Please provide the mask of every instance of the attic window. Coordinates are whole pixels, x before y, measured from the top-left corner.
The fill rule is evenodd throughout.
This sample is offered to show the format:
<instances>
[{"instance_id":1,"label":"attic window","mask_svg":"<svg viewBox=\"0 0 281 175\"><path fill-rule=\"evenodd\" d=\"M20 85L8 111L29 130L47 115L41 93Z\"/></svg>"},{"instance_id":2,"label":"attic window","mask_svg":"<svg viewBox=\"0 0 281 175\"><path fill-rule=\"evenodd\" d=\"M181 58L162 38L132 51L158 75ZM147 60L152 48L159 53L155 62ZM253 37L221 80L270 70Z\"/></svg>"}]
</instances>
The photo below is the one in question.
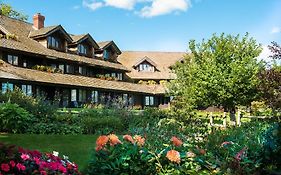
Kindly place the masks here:
<instances>
[{"instance_id":1,"label":"attic window","mask_svg":"<svg viewBox=\"0 0 281 175\"><path fill-rule=\"evenodd\" d=\"M57 37L51 36L49 36L47 40L47 44L48 48L56 49L61 50L63 50L63 45L61 39Z\"/></svg>"},{"instance_id":2,"label":"attic window","mask_svg":"<svg viewBox=\"0 0 281 175\"><path fill-rule=\"evenodd\" d=\"M86 46L82 44L78 44L78 54L87 55L87 50Z\"/></svg>"},{"instance_id":3,"label":"attic window","mask_svg":"<svg viewBox=\"0 0 281 175\"><path fill-rule=\"evenodd\" d=\"M141 63L140 65L139 63L138 70L138 71L143 72L155 72L155 67L147 63Z\"/></svg>"}]
</instances>

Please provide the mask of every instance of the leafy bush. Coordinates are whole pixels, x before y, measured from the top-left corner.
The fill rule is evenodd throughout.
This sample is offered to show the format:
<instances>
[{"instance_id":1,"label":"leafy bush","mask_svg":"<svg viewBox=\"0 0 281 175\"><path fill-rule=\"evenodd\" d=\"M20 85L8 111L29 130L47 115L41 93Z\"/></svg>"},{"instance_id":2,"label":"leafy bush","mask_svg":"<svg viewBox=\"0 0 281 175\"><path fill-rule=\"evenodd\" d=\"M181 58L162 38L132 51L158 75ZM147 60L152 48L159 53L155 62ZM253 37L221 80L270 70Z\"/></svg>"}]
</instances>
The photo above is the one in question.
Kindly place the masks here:
<instances>
[{"instance_id":1,"label":"leafy bush","mask_svg":"<svg viewBox=\"0 0 281 175\"><path fill-rule=\"evenodd\" d=\"M57 152L54 152L54 154L46 153L42 153L36 150L32 151L28 150L25 150L21 148L17 149L15 146L11 146L5 145L0 143L0 162L1 166L0 170L0 174L15 174L19 175L30 174L39 174L43 175L52 174L62 174L77 175L82 174L78 170L77 165L69 161L67 155L62 158L58 157Z\"/></svg>"},{"instance_id":2,"label":"leafy bush","mask_svg":"<svg viewBox=\"0 0 281 175\"><path fill-rule=\"evenodd\" d=\"M99 131L100 132L106 132L117 131L122 132L126 130L129 126L132 117L131 112L120 109L108 109L103 108L99 109L86 109L82 111L79 115L79 118L81 118L82 128L83 126L84 133L89 134L95 133Z\"/></svg>"},{"instance_id":3,"label":"leafy bush","mask_svg":"<svg viewBox=\"0 0 281 175\"><path fill-rule=\"evenodd\" d=\"M20 107L16 104L6 103L2 103L4 104L0 104L0 130L3 132L21 133L25 133L27 129L32 123L32 115L30 114L24 109Z\"/></svg>"},{"instance_id":4,"label":"leafy bush","mask_svg":"<svg viewBox=\"0 0 281 175\"><path fill-rule=\"evenodd\" d=\"M72 125L64 123L60 123L57 121L53 121L55 122L43 123L45 122L34 123L33 126L30 127L27 132L29 133L36 134L58 134L63 135L72 134L70 135L81 134L82 132L82 127L79 125Z\"/></svg>"}]
</instances>

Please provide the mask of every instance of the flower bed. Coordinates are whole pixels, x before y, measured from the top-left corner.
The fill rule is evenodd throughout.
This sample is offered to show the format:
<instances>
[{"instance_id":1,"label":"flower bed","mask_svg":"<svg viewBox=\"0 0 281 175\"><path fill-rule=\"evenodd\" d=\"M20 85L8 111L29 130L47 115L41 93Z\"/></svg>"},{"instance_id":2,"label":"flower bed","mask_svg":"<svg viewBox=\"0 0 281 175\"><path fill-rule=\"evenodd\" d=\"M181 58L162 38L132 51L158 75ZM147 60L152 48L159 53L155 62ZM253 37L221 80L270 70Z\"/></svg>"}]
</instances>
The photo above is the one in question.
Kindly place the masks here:
<instances>
[{"instance_id":1,"label":"flower bed","mask_svg":"<svg viewBox=\"0 0 281 175\"><path fill-rule=\"evenodd\" d=\"M27 150L13 146L3 145L5 144L0 144L0 161L1 165L0 170L0 175L11 174L15 174L19 175L24 174L32 174L45 175L49 174L76 175L82 174L78 170L78 168L76 164L69 161L67 156L63 156L63 158L58 157L58 152L53 152L53 154L49 153L42 153L36 150Z\"/></svg>"}]
</instances>

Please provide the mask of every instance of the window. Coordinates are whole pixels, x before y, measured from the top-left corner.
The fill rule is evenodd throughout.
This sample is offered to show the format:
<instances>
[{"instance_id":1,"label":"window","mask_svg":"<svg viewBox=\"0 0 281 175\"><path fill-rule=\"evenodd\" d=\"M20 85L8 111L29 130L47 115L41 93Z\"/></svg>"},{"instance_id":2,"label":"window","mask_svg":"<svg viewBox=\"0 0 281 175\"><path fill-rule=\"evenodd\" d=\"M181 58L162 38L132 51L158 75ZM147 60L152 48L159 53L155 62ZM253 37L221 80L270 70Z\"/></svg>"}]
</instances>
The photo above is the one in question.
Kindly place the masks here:
<instances>
[{"instance_id":1,"label":"window","mask_svg":"<svg viewBox=\"0 0 281 175\"><path fill-rule=\"evenodd\" d=\"M116 73L111 73L111 77L115 78L116 77Z\"/></svg>"},{"instance_id":2,"label":"window","mask_svg":"<svg viewBox=\"0 0 281 175\"><path fill-rule=\"evenodd\" d=\"M58 68L57 67L57 65L55 64L51 64L51 68L54 69Z\"/></svg>"},{"instance_id":3,"label":"window","mask_svg":"<svg viewBox=\"0 0 281 175\"><path fill-rule=\"evenodd\" d=\"M23 67L27 67L27 60L25 58L23 61Z\"/></svg>"},{"instance_id":4,"label":"window","mask_svg":"<svg viewBox=\"0 0 281 175\"><path fill-rule=\"evenodd\" d=\"M123 74L121 73L117 73L117 79L119 80L123 80Z\"/></svg>"},{"instance_id":5,"label":"window","mask_svg":"<svg viewBox=\"0 0 281 175\"><path fill-rule=\"evenodd\" d=\"M2 92L3 94L7 92L8 91L13 91L13 84L9 83L2 83Z\"/></svg>"},{"instance_id":6,"label":"window","mask_svg":"<svg viewBox=\"0 0 281 175\"><path fill-rule=\"evenodd\" d=\"M47 40L47 44L48 48L62 49L61 48L61 44L59 39L55 37L51 36L49 36Z\"/></svg>"},{"instance_id":7,"label":"window","mask_svg":"<svg viewBox=\"0 0 281 175\"><path fill-rule=\"evenodd\" d=\"M143 63L139 65L139 71L153 72L154 72L154 66L150 66L152 65L145 63Z\"/></svg>"},{"instance_id":8,"label":"window","mask_svg":"<svg viewBox=\"0 0 281 175\"><path fill-rule=\"evenodd\" d=\"M79 74L84 75L86 75L86 68L81 66L79 66Z\"/></svg>"},{"instance_id":9,"label":"window","mask_svg":"<svg viewBox=\"0 0 281 175\"><path fill-rule=\"evenodd\" d=\"M87 50L86 46L85 46L82 44L78 44L78 54L88 55L87 54Z\"/></svg>"},{"instance_id":10,"label":"window","mask_svg":"<svg viewBox=\"0 0 281 175\"><path fill-rule=\"evenodd\" d=\"M66 65L66 73L74 73L74 66L72 65Z\"/></svg>"},{"instance_id":11,"label":"window","mask_svg":"<svg viewBox=\"0 0 281 175\"><path fill-rule=\"evenodd\" d=\"M59 68L62 72L63 74L64 72L64 66L65 65L61 64L60 63Z\"/></svg>"},{"instance_id":12,"label":"window","mask_svg":"<svg viewBox=\"0 0 281 175\"><path fill-rule=\"evenodd\" d=\"M86 95L87 97L86 93L86 90L79 89L79 102L85 102L87 98Z\"/></svg>"},{"instance_id":13,"label":"window","mask_svg":"<svg viewBox=\"0 0 281 175\"><path fill-rule=\"evenodd\" d=\"M71 92L71 102L73 102L77 101L77 90L76 89L72 89Z\"/></svg>"},{"instance_id":14,"label":"window","mask_svg":"<svg viewBox=\"0 0 281 175\"><path fill-rule=\"evenodd\" d=\"M18 56L12 55L8 55L8 63L9 63L13 65L18 65Z\"/></svg>"},{"instance_id":15,"label":"window","mask_svg":"<svg viewBox=\"0 0 281 175\"><path fill-rule=\"evenodd\" d=\"M154 97L152 96L145 96L145 105L148 106L153 106L154 104Z\"/></svg>"},{"instance_id":16,"label":"window","mask_svg":"<svg viewBox=\"0 0 281 175\"><path fill-rule=\"evenodd\" d=\"M92 91L92 102L94 103L98 103L98 91Z\"/></svg>"},{"instance_id":17,"label":"window","mask_svg":"<svg viewBox=\"0 0 281 175\"><path fill-rule=\"evenodd\" d=\"M103 55L105 60L108 60L109 58L109 54L107 50L104 50L104 54Z\"/></svg>"},{"instance_id":18,"label":"window","mask_svg":"<svg viewBox=\"0 0 281 175\"><path fill-rule=\"evenodd\" d=\"M32 96L32 86L30 85L22 85L22 91L25 95L30 96Z\"/></svg>"}]
</instances>

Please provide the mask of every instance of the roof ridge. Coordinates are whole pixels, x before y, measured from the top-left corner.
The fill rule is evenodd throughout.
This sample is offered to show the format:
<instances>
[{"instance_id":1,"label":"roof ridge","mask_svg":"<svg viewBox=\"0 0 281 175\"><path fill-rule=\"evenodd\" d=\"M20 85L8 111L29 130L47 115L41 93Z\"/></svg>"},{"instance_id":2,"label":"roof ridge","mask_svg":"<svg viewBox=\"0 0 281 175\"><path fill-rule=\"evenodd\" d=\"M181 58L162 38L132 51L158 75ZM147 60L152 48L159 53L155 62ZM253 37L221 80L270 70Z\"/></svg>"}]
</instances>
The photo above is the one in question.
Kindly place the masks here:
<instances>
[{"instance_id":1,"label":"roof ridge","mask_svg":"<svg viewBox=\"0 0 281 175\"><path fill-rule=\"evenodd\" d=\"M145 53L143 52L152 53L185 53L187 52L181 51L144 51L138 50L140 51L128 50L124 50L121 52L134 52Z\"/></svg>"},{"instance_id":2,"label":"roof ridge","mask_svg":"<svg viewBox=\"0 0 281 175\"><path fill-rule=\"evenodd\" d=\"M31 25L33 25L33 23L26 21L25 21L18 19L7 16L3 15L0 14L0 17L10 18L9 19L21 22Z\"/></svg>"}]
</instances>

